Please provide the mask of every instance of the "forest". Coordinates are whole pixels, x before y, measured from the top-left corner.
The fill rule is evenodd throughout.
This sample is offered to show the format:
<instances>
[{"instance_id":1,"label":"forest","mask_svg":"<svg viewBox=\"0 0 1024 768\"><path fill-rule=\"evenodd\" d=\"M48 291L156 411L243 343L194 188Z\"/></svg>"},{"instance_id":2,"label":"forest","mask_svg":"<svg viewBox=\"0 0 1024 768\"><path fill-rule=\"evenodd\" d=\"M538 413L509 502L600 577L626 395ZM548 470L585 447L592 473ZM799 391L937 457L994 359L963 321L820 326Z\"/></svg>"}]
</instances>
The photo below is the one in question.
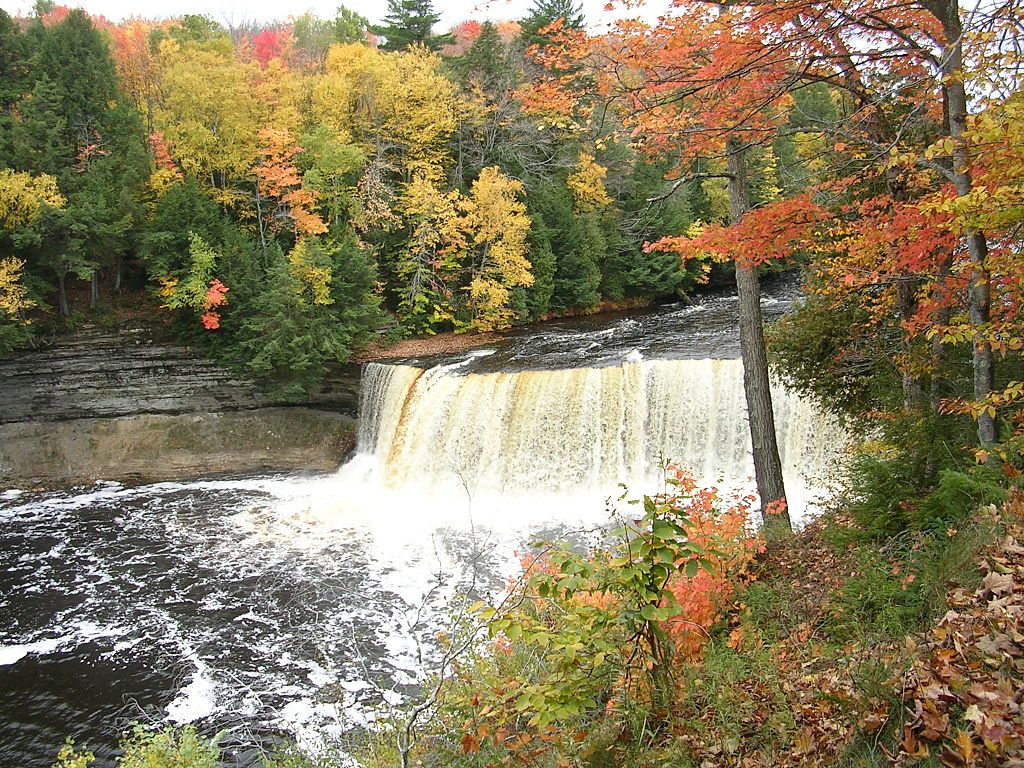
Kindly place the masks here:
<instances>
[{"instance_id":1,"label":"forest","mask_svg":"<svg viewBox=\"0 0 1024 768\"><path fill-rule=\"evenodd\" d=\"M548 40L540 32L558 17L558 4L542 3L522 24L465 22L447 35L432 35L430 5L420 3L389 18L382 46L367 20L342 7L334 20L304 16L284 24L229 30L200 15L164 22L133 20L116 25L78 10L40 5L32 19L0 16L3 196L2 349L7 351L112 304L125 292L149 292L153 312L165 316L175 336L206 348L284 397L316 383L328 363L340 361L379 332L401 335L495 329L547 316L682 294L696 275L672 253L645 254L642 244L681 231L716 202L698 192L648 204L666 190L662 167L624 144L609 145L597 160L593 141L567 124L554 124L526 112L518 90L544 70L525 51ZM570 26L583 29L578 13Z\"/></svg>"},{"instance_id":2,"label":"forest","mask_svg":"<svg viewBox=\"0 0 1024 768\"><path fill-rule=\"evenodd\" d=\"M667 464L664 490L643 497L604 547L587 552L553 545L523 558L523 574L500 600L466 600L417 703L347 750L366 765L552 766L1014 766L1024 764L1024 563L1021 480L1024 469L1024 101L1024 11L1015 0L775 0L680 0L656 22L625 16L597 32L570 0L539 0L519 22L465 22L442 34L427 0L392 0L380 26L342 7L333 20L304 15L286 23L227 28L204 16L116 23L42 2L30 18L0 18L0 351L7 353L121 306L126 294L172 334L244 372L281 398L296 398L370 341L436 333L491 331L563 315L677 299L711 280L736 284L745 376L772 375L831 415L855 440L829 512L793 535L783 489L763 482L759 457L777 451L771 419L750 418L763 527L749 525L755 502L703 488L684 467ZM189 752L198 766L214 766L221 753L190 728L128 736L123 766L143 765L147 754ZM794 311L762 331L758 299L761 274L799 269L804 297ZM286 749L268 761L281 767L332 764ZM60 765L79 765L69 744Z\"/></svg>"}]
</instances>

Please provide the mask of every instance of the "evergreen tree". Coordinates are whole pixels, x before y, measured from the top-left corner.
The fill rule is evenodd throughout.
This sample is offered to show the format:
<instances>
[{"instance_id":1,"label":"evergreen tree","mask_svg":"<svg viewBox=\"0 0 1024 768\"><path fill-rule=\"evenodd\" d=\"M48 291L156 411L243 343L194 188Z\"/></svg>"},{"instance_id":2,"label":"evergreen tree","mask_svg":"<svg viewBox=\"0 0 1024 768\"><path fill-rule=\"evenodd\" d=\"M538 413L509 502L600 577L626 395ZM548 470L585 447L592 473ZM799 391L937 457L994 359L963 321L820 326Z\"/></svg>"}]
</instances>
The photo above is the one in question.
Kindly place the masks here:
<instances>
[{"instance_id":1,"label":"evergreen tree","mask_svg":"<svg viewBox=\"0 0 1024 768\"><path fill-rule=\"evenodd\" d=\"M403 50L415 44L421 44L435 51L452 41L451 35L435 35L432 30L440 20L440 15L434 10L431 0L388 0L388 13L382 25L374 28L375 33L385 38L384 50L391 51Z\"/></svg>"},{"instance_id":2,"label":"evergreen tree","mask_svg":"<svg viewBox=\"0 0 1024 768\"><path fill-rule=\"evenodd\" d=\"M93 143L102 116L118 95L115 66L108 47L103 37L83 11L77 9L70 11L64 20L45 30L36 63L39 76L44 75L54 84L59 102L58 114L64 121L64 137L68 145L77 148Z\"/></svg>"},{"instance_id":3,"label":"evergreen tree","mask_svg":"<svg viewBox=\"0 0 1024 768\"><path fill-rule=\"evenodd\" d=\"M502 40L495 24L489 20L482 24L480 33L466 53L454 61L453 68L464 83L475 83L489 96L502 85L510 84L514 76L514 68L509 60L507 48Z\"/></svg>"},{"instance_id":4,"label":"evergreen tree","mask_svg":"<svg viewBox=\"0 0 1024 768\"><path fill-rule=\"evenodd\" d=\"M20 98L30 85L29 40L20 31L6 11L0 8L0 114L6 114Z\"/></svg>"},{"instance_id":5,"label":"evergreen tree","mask_svg":"<svg viewBox=\"0 0 1024 768\"><path fill-rule=\"evenodd\" d=\"M9 158L11 165L19 170L58 176L71 164L73 157L73 147L66 142L66 120L63 113L60 94L57 85L44 74L35 84L32 90L16 105L19 118L13 125L10 135Z\"/></svg>"},{"instance_id":6,"label":"evergreen tree","mask_svg":"<svg viewBox=\"0 0 1024 768\"><path fill-rule=\"evenodd\" d=\"M147 231L141 236L140 253L152 278L170 274L184 267L189 245L189 234L194 233L213 246L218 248L223 244L225 223L219 207L203 193L198 182L192 177L171 187L159 198Z\"/></svg>"},{"instance_id":7,"label":"evergreen tree","mask_svg":"<svg viewBox=\"0 0 1024 768\"><path fill-rule=\"evenodd\" d=\"M549 39L541 33L542 29L561 19L564 27L568 29L583 30L585 26L582 5L574 0L535 0L534 4L529 13L521 22L521 39L524 45L545 45Z\"/></svg>"},{"instance_id":8,"label":"evergreen tree","mask_svg":"<svg viewBox=\"0 0 1024 768\"><path fill-rule=\"evenodd\" d=\"M235 311L240 317L234 354L250 375L263 382L276 400L298 399L321 383L329 364L347 361L356 347L369 339L381 321L379 298L375 292L376 273L370 254L352 244L309 239L303 248L304 266L329 275L326 295L310 292L308 284L296 270L294 259L286 259L278 246L272 249L270 267L258 286L241 286ZM244 295L253 289L250 299Z\"/></svg>"}]
</instances>

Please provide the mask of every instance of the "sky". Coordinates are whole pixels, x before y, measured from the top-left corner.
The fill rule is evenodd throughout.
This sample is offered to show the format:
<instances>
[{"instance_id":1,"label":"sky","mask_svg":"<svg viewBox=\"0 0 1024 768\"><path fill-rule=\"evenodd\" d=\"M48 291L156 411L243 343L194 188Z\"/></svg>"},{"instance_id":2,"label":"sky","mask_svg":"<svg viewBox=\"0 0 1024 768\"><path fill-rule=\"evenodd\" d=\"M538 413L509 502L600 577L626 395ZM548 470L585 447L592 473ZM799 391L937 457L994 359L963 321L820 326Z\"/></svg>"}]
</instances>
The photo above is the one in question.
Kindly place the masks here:
<instances>
[{"instance_id":1,"label":"sky","mask_svg":"<svg viewBox=\"0 0 1024 768\"><path fill-rule=\"evenodd\" d=\"M340 0L183 0L161 0L155 3L141 3L135 0L58 0L58 4L80 7L91 14L104 16L113 21L135 16L154 17L172 17L190 13L210 15L218 21L236 24L246 21L281 20L311 11L320 17L333 18ZM533 0L435 0L434 7L442 15L439 32L467 19L496 20L523 18L533 4ZM365 16L375 23L380 21L386 13L386 0L343 0L345 6ZM606 0L581 0L589 25L596 28L611 17L603 10ZM620 15L653 19L668 4L667 0L651 0L647 7L619 13ZM33 0L0 0L0 7L12 15L27 14L32 8Z\"/></svg>"}]
</instances>

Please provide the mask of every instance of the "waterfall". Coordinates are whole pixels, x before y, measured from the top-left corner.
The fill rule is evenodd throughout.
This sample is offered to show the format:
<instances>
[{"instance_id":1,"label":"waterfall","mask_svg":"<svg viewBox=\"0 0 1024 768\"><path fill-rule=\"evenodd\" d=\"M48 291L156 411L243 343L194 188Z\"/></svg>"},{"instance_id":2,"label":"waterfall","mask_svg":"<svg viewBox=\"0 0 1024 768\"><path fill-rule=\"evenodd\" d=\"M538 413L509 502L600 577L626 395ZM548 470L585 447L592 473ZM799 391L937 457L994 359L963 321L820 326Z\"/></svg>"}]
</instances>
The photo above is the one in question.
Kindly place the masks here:
<instances>
[{"instance_id":1,"label":"waterfall","mask_svg":"<svg viewBox=\"0 0 1024 768\"><path fill-rule=\"evenodd\" d=\"M614 490L620 482L635 486L656 479L664 459L689 468L702 482L752 486L753 471L740 361L733 359L698 360L638 360L613 367L465 374L455 365L423 369L403 365L369 364L364 368L357 463L378 482L394 488L430 488L445 484L507 492L571 492L582 488ZM779 446L787 482L804 487L817 484L827 473L842 444L838 427L809 403L779 385L772 386Z\"/></svg>"}]
</instances>

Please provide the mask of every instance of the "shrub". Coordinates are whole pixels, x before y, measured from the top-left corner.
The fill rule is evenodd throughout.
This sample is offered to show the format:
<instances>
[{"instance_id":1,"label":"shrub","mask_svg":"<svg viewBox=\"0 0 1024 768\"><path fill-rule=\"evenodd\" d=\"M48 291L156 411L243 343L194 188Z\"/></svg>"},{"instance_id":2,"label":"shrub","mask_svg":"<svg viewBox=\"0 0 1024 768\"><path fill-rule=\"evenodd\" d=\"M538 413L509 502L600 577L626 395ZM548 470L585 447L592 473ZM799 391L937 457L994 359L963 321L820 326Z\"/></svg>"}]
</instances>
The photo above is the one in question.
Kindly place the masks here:
<instances>
[{"instance_id":1,"label":"shrub","mask_svg":"<svg viewBox=\"0 0 1024 768\"><path fill-rule=\"evenodd\" d=\"M221 751L217 744L219 736L209 741L200 736L193 726L169 727L157 731L149 730L140 725L135 725L132 731L120 741L121 754L116 761L117 768L219 768ZM75 750L73 741L69 738L57 755L53 768L88 768L96 758L92 752L79 752Z\"/></svg>"}]
</instances>

